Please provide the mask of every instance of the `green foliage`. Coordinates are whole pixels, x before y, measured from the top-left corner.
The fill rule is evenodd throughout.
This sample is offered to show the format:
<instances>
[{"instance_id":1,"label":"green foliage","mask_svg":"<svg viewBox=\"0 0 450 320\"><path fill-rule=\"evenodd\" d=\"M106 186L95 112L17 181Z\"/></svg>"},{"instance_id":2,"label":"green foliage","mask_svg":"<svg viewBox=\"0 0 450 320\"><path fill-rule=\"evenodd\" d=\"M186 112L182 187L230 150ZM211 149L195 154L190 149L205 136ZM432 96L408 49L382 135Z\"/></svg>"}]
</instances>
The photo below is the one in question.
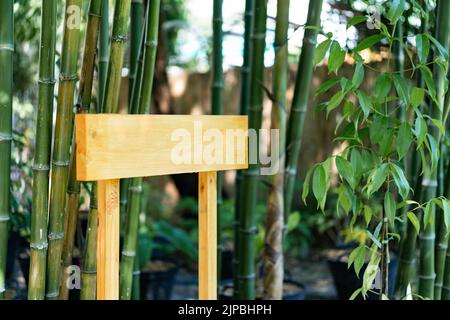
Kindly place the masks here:
<instances>
[{"instance_id":1,"label":"green foliage","mask_svg":"<svg viewBox=\"0 0 450 320\"><path fill-rule=\"evenodd\" d=\"M340 178L336 189L337 195L336 212L349 215L351 228L364 226L369 241L352 251L347 265L353 265L358 275L367 257L369 262L363 276L363 287L355 293L353 298L360 294L367 295L379 270L383 246L400 237L396 228L396 222L407 218L418 232L432 222L436 205L442 208L443 220L448 228L450 224L450 206L448 200L440 197L429 199L423 205L408 199L413 193L405 171L406 160L414 146L422 161L422 173L437 170L440 154L439 142L432 133L437 130L445 136L445 126L443 120L435 118L433 111L422 107L425 100L429 99L442 108L438 101L436 84L431 70L438 67L445 71L449 52L433 37L427 33L415 34L416 50L411 50L411 46L405 39L396 36L397 25L411 3L404 0L395 0L390 2L384 14L389 24L378 21L376 33L364 38L351 50L342 49L331 34L327 34L327 39L318 45L315 56L315 64L321 62L328 55L328 70L336 76L320 85L315 95L321 95L340 83L341 89L334 94L329 101L321 104L317 109L325 111L328 117L329 112L342 107L341 116L336 129L336 140L342 143L342 151L318 164L307 172L302 194L303 201L307 198L312 182L312 192L321 210L325 211L330 179L330 164L334 161ZM377 70L363 60L359 52L382 45L388 52L387 69ZM395 42L400 43L407 53L411 67L404 75L391 69L392 49ZM347 54L354 59L354 74L350 77L339 71ZM367 20L366 16L356 16L348 21L348 27L355 26ZM365 74L368 70L377 74L374 84L364 84ZM423 78L424 88L414 86L412 77L417 73ZM385 218L388 222L388 233L382 232ZM432 49L436 58L431 62L429 56ZM407 205L408 209L403 217L401 209ZM423 210L423 227L419 217ZM413 9L420 10L419 4L414 4ZM409 117L400 117L400 110Z\"/></svg>"}]
</instances>

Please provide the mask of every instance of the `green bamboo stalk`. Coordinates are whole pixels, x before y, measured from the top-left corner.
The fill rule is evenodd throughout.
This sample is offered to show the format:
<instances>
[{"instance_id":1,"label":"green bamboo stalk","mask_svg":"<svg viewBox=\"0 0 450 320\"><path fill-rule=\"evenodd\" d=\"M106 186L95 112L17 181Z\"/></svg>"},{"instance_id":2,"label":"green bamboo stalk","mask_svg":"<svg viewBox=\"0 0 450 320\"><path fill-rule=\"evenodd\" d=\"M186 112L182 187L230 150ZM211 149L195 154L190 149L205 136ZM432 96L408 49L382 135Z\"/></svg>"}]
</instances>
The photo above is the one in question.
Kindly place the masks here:
<instances>
[{"instance_id":1,"label":"green bamboo stalk","mask_svg":"<svg viewBox=\"0 0 450 320\"><path fill-rule=\"evenodd\" d=\"M51 151L52 121L55 77L54 79L55 59L56 31L57 15L57 0L43 0L41 12L41 30L39 68L39 88L36 133L36 141L33 171L33 193L31 231L31 237L30 246L31 250L29 279L28 286L28 300L41 300L45 299L46 260L48 243L47 238L49 183L49 178Z\"/></svg>"},{"instance_id":2,"label":"green bamboo stalk","mask_svg":"<svg viewBox=\"0 0 450 320\"><path fill-rule=\"evenodd\" d=\"M132 0L131 7L131 27L130 43L129 74L129 101L131 101L132 91L133 85L136 78L137 68L137 63L139 56L141 45L141 39L143 31L144 21L144 14L145 12L143 0Z\"/></svg>"},{"instance_id":3,"label":"green bamboo stalk","mask_svg":"<svg viewBox=\"0 0 450 320\"><path fill-rule=\"evenodd\" d=\"M96 300L97 266L97 222L98 218L97 203L97 185L94 181L90 195L90 212L89 212L85 246L83 256L83 265L81 277L81 281L80 300ZM100 104L103 99L106 82L108 59L109 35L109 0L102 0L99 40L99 55L98 62L99 66L98 75L98 90L97 112L100 112L102 109Z\"/></svg>"},{"instance_id":4,"label":"green bamboo stalk","mask_svg":"<svg viewBox=\"0 0 450 320\"><path fill-rule=\"evenodd\" d=\"M243 179L242 210L240 218L239 236L240 244L238 275L238 299L255 299L255 235L256 231L255 220L255 212L258 188L259 164L250 164L248 169L243 171ZM256 0L254 10L254 24L252 38L252 56L250 88L249 117L249 128L258 132L261 127L264 95L263 87L264 79L264 59L267 11L267 0ZM258 143L259 145L259 138L257 138Z\"/></svg>"},{"instance_id":5,"label":"green bamboo stalk","mask_svg":"<svg viewBox=\"0 0 450 320\"><path fill-rule=\"evenodd\" d=\"M405 219L405 229L401 236L399 247L399 251L398 264L394 289L394 297L397 299L402 299L406 296L407 288L415 282L416 256L416 249L417 233L416 229L409 219ZM409 179L414 191L413 199L416 201L420 201L422 194L422 183L423 175L417 175L418 170L420 170L420 154L415 148L411 153L410 165L408 172ZM429 20L427 14L421 26L421 33L429 32ZM417 86L421 88L425 88L425 82L419 71L417 74ZM415 113L412 113L410 123L414 123L415 117ZM425 101L420 108L423 110L426 106ZM428 13L428 5L423 8Z\"/></svg>"},{"instance_id":6,"label":"green bamboo stalk","mask_svg":"<svg viewBox=\"0 0 450 320\"><path fill-rule=\"evenodd\" d=\"M251 42L251 38L253 23L253 12L254 0L246 0L244 18L244 22L245 26L244 35L243 64L241 70L241 83L239 111L240 115L248 115L250 80ZM239 263L239 251L240 249L238 245L240 242L238 238L239 234L240 219L242 202L241 200L242 196L242 171L238 170L236 175L235 186L235 206L234 229L234 244L233 267L234 296L237 297L238 289L237 270Z\"/></svg>"},{"instance_id":7,"label":"green bamboo stalk","mask_svg":"<svg viewBox=\"0 0 450 320\"><path fill-rule=\"evenodd\" d=\"M127 39L128 29L128 22L130 13L131 1L129 0L116 0L115 6L113 27L111 41L109 61L104 96L102 104L102 110L106 113L117 113L120 93L121 82L121 78L124 57L125 43Z\"/></svg>"},{"instance_id":8,"label":"green bamboo stalk","mask_svg":"<svg viewBox=\"0 0 450 320\"><path fill-rule=\"evenodd\" d=\"M132 294L131 299L134 300L140 300L141 296L140 279L140 269L139 256L140 255L136 254L134 264L133 271L132 290ZM137 246L138 248L138 243Z\"/></svg>"},{"instance_id":9,"label":"green bamboo stalk","mask_svg":"<svg viewBox=\"0 0 450 320\"><path fill-rule=\"evenodd\" d=\"M106 81L108 69L109 59L109 34L110 36L109 27L109 0L102 0L102 7L101 16L102 16L100 28L99 41L98 73L98 90L97 113L102 113L104 109L103 104L104 99L104 95L106 88Z\"/></svg>"},{"instance_id":10,"label":"green bamboo stalk","mask_svg":"<svg viewBox=\"0 0 450 320\"><path fill-rule=\"evenodd\" d=\"M130 53L130 63L129 87L128 112L133 114L132 107L133 105L137 106L137 101L132 102L134 85L137 76L138 76L140 80L141 74L137 75L139 66L143 59L142 56L144 50L142 48L144 40L145 19L144 4L142 0L133 0L131 8L131 30ZM121 221L125 222L128 198L128 192L130 181L130 179L121 179L120 184L120 209ZM138 97L136 94L135 96L136 100Z\"/></svg>"},{"instance_id":11,"label":"green bamboo stalk","mask_svg":"<svg viewBox=\"0 0 450 320\"><path fill-rule=\"evenodd\" d=\"M313 60L317 38L317 29L314 28L310 29L305 29L305 32L298 67L293 99L290 113L288 121L288 127L286 137L286 151L285 182L285 223L287 220L287 216L290 212L291 208L297 174L297 168L302 139L305 115L307 110L308 99L313 69ZM320 17L323 0L309 1L308 15L306 25L316 27L320 27Z\"/></svg>"},{"instance_id":12,"label":"green bamboo stalk","mask_svg":"<svg viewBox=\"0 0 450 320\"><path fill-rule=\"evenodd\" d=\"M14 5L13 0L0 1L0 64L2 71L2 75L0 78L0 273L0 300L4 298L5 286L6 263L7 255L8 228L10 217L10 182L11 160L12 122L12 99L13 69L14 39L14 26L13 9Z\"/></svg>"},{"instance_id":13,"label":"green bamboo stalk","mask_svg":"<svg viewBox=\"0 0 450 320\"><path fill-rule=\"evenodd\" d=\"M140 205L142 189L142 178L133 178L130 183L129 194L129 201L126 230L122 252L120 280L120 300L131 300L132 291L133 273L138 233ZM134 85L139 85L139 91L133 90L135 94L139 93L139 105L138 110L140 114L147 114L150 110L154 74L156 57L159 23L160 0L150 0L147 10L146 19L147 19L146 28L144 58L142 68L141 79L136 81Z\"/></svg>"},{"instance_id":14,"label":"green bamboo stalk","mask_svg":"<svg viewBox=\"0 0 450 320\"><path fill-rule=\"evenodd\" d=\"M283 172L285 160L286 121L287 117L286 102L286 98L288 75L288 39L289 15L289 0L279 0L277 3L277 9L275 33L274 47L275 51L275 59L272 78L273 96L271 116L271 129L279 131L279 140L271 141L271 144L279 144L278 154L272 154L274 168L279 168L279 170L269 177L269 192L266 222L266 230L264 246L264 289L263 300L281 300L283 293L284 265L283 252L284 204L284 172Z\"/></svg>"},{"instance_id":15,"label":"green bamboo stalk","mask_svg":"<svg viewBox=\"0 0 450 320\"><path fill-rule=\"evenodd\" d=\"M434 285L436 276L435 269L435 256L434 252L435 242L435 224L430 222L420 236L420 253L419 276L419 295L426 298L434 299ZM450 2L439 0L437 4L436 38L448 51L449 43L449 32ZM439 105L434 105L431 110L431 117L437 119L443 120L443 112L446 87L445 81L446 77L446 72L440 68L434 68L434 78L436 83L437 97ZM436 196L437 182L437 170L427 170L424 175L423 184L424 189L423 198L424 202L429 200ZM438 143L440 143L441 135L438 128L432 126L430 133ZM434 211L431 216L436 216ZM432 221L436 221L433 217Z\"/></svg>"},{"instance_id":16,"label":"green bamboo stalk","mask_svg":"<svg viewBox=\"0 0 450 320\"><path fill-rule=\"evenodd\" d=\"M89 112L92 96L92 91L99 30L101 19L102 0L91 0L90 2L85 41L84 55L82 65L80 82L79 86L80 88L77 109L77 113L85 113ZM63 272L61 280L61 286L59 300L67 300L69 297L69 289L67 282L70 276L70 267L72 263L73 248L75 236L79 206L80 188L80 184L76 178L76 145L73 143L70 167L70 172L67 193L67 197L65 234L63 249Z\"/></svg>"},{"instance_id":17,"label":"green bamboo stalk","mask_svg":"<svg viewBox=\"0 0 450 320\"><path fill-rule=\"evenodd\" d=\"M70 160L70 149L72 130L74 99L75 88L77 79L77 69L79 45L80 40L81 0L67 0L65 12L63 44L61 58L61 69L59 83L56 124L53 151L51 181L49 220L49 231L48 238L49 242L47 258L47 270L46 297L53 300L59 296L59 290L61 279L61 266L62 250L64 238L64 214L65 208L68 177L68 168Z\"/></svg>"},{"instance_id":18,"label":"green bamboo stalk","mask_svg":"<svg viewBox=\"0 0 450 320\"><path fill-rule=\"evenodd\" d=\"M444 274L446 261L446 257L448 246L448 242L447 227L443 218L443 213L441 209L437 208L436 230L435 257L435 264L436 278L434 286L434 300L440 300L442 295L442 290L444 278ZM448 198L450 195L450 189L448 185L445 189L444 186L444 181L449 181L450 175L450 162L446 170L446 179L440 178L438 182L438 194L444 196ZM442 177L444 169L444 155L442 152L439 162L439 173ZM441 151L444 151L443 147L441 147Z\"/></svg>"},{"instance_id":19,"label":"green bamboo stalk","mask_svg":"<svg viewBox=\"0 0 450 320\"><path fill-rule=\"evenodd\" d=\"M223 34L222 26L223 22L222 11L222 0L213 0L213 18L212 22L213 28L213 39L211 73L211 113L214 115L221 115L223 112L223 97L223 56L222 52ZM217 274L218 280L220 283L221 277L223 244L222 229L223 220L222 207L223 203L222 194L222 185L223 173L219 172L217 176L217 188L218 192L217 197L217 211L218 215L217 220Z\"/></svg>"},{"instance_id":20,"label":"green bamboo stalk","mask_svg":"<svg viewBox=\"0 0 450 320\"><path fill-rule=\"evenodd\" d=\"M81 281L80 300L96 300L97 265L97 232L98 230L97 225L98 221L97 200L97 184L93 183L92 187L90 205L90 209L87 228L86 241L84 252L83 265L81 277Z\"/></svg>"}]
</instances>

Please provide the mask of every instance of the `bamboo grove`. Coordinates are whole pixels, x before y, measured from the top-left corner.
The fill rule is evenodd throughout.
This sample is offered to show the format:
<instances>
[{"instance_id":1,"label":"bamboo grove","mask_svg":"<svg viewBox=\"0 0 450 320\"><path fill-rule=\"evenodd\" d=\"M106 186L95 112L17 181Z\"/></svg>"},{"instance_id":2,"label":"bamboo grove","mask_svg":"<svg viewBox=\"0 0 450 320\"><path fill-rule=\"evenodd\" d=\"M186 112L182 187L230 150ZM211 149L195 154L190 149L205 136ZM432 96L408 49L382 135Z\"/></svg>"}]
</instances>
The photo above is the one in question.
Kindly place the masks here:
<instances>
[{"instance_id":1,"label":"bamboo grove","mask_svg":"<svg viewBox=\"0 0 450 320\"><path fill-rule=\"evenodd\" d=\"M365 240L353 248L348 258L348 267L360 277L362 284L350 297L366 299L375 294L378 299L450 299L450 160L448 133L450 107L449 76L450 1L445 0L427 1L393 0L377 15L361 12L348 19L346 29L371 25L370 34L349 45L340 43L336 34L324 31L321 17L324 0L309 1L306 22L293 30L304 34L298 56L290 52L292 4L295 0L276 0L276 16L270 17L269 0L246 0L242 16L243 33L237 113L248 116L248 127L257 132L264 127L265 100L270 102L269 127L278 134L264 146L256 135L256 154L279 144L273 156L278 171L264 175L260 163L251 163L247 169L236 173L232 195L225 191L225 175L218 174L218 235L217 239L218 281L224 267L226 194L233 199L232 220L232 283L234 299L282 300L286 277L285 248L293 212L300 207L314 207L315 214L344 217L349 229L362 229ZM97 266L97 184L77 182L74 118L76 113L111 113L150 114L156 94L157 56L161 46L164 1L156 0L89 0L87 6L80 0L40 0L39 52L32 172L32 202L29 244L30 260L27 294L29 300L70 299L69 283L76 249L81 252L81 279L80 300L96 300ZM6 287L6 267L12 208L12 150L15 144L13 121L13 98L15 41L14 36L14 9L20 2L1 0L0 5L0 199L0 299L4 298ZM120 300L141 299L140 231L147 217L143 190L147 182L143 177L120 180ZM208 113L218 116L226 113L224 99L227 87L224 65L225 39L224 14L228 1L208 1L211 16L210 67L209 89L210 103ZM336 117L335 140L340 147L307 168L299 167L308 138L304 133L307 111L312 104L317 105L315 117ZM85 195L89 203L86 232L82 248L77 248L80 208ZM418 29L407 28L406 13L417 12L421 22ZM368 52L377 52L382 57L380 65L366 62ZM258 220L263 221L262 251L257 252ZM317 84L315 71L325 67L327 80ZM398 262L395 281L389 280L393 256ZM274 52L273 67L265 66L268 47ZM63 18L61 46L58 47L58 22ZM263 220L257 209L262 197L264 204ZM121 99L125 80L128 88L126 99ZM294 80L290 83L292 67L296 70ZM268 20L273 20L273 31L268 26ZM123 73L125 67L129 71L127 80Z\"/></svg>"}]
</instances>

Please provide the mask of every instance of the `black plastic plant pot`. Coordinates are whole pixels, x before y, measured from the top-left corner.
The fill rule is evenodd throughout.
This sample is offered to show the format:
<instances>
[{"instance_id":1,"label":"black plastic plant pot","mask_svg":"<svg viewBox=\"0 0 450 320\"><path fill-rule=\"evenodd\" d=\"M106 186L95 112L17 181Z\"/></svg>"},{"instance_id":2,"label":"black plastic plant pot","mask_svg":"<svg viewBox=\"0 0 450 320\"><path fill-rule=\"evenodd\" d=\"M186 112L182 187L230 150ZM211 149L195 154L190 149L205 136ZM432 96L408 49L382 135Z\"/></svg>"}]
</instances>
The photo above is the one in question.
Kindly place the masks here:
<instances>
[{"instance_id":1,"label":"black plastic plant pot","mask_svg":"<svg viewBox=\"0 0 450 320\"><path fill-rule=\"evenodd\" d=\"M306 294L305 286L297 281L291 280L284 280L284 289L283 300L305 300ZM222 288L219 295L219 300L233 300L233 280L228 279L221 282L221 286ZM260 301L264 299L257 296L256 300Z\"/></svg>"},{"instance_id":2,"label":"black plastic plant pot","mask_svg":"<svg viewBox=\"0 0 450 320\"><path fill-rule=\"evenodd\" d=\"M170 300L171 298L176 276L179 270L179 266L177 262L170 259L158 259L150 262L148 266L141 272L140 280L141 290L141 300Z\"/></svg>"},{"instance_id":3,"label":"black plastic plant pot","mask_svg":"<svg viewBox=\"0 0 450 320\"><path fill-rule=\"evenodd\" d=\"M347 258L351 251L352 250L348 250L345 255L341 255L335 258L329 258L328 263L334 282L337 292L339 300L348 300L356 290L362 287L362 282L363 276L367 263L361 268L358 278L353 267L348 268ZM397 268L397 259L391 255L388 270L388 277L389 295L393 294L395 279ZM370 291L365 299L371 300L375 300L379 299L379 294ZM362 299L364 298L360 295L355 299Z\"/></svg>"}]
</instances>

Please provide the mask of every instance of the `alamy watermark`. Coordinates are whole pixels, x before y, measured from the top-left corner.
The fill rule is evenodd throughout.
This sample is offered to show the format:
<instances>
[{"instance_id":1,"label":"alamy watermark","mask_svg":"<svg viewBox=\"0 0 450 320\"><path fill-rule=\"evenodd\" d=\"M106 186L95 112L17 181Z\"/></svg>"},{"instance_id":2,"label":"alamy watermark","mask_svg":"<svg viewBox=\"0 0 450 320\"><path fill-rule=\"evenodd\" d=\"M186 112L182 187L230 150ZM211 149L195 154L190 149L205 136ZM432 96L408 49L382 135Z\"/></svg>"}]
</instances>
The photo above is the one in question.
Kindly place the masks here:
<instances>
[{"instance_id":1,"label":"alamy watermark","mask_svg":"<svg viewBox=\"0 0 450 320\"><path fill-rule=\"evenodd\" d=\"M217 128L212 128L204 129L203 124L201 120L194 121L192 130L185 128L179 128L173 131L171 135L171 141L175 143L171 150L171 160L173 164L178 165L211 165L215 164L220 165L245 164L248 156L248 164L259 164L260 175L272 175L279 172L279 161L276 161L280 148L280 140L279 129L265 129L255 130L231 129L221 130ZM269 139L270 135L270 150L267 150L266 146ZM248 142L248 155L245 147Z\"/></svg>"}]
</instances>

